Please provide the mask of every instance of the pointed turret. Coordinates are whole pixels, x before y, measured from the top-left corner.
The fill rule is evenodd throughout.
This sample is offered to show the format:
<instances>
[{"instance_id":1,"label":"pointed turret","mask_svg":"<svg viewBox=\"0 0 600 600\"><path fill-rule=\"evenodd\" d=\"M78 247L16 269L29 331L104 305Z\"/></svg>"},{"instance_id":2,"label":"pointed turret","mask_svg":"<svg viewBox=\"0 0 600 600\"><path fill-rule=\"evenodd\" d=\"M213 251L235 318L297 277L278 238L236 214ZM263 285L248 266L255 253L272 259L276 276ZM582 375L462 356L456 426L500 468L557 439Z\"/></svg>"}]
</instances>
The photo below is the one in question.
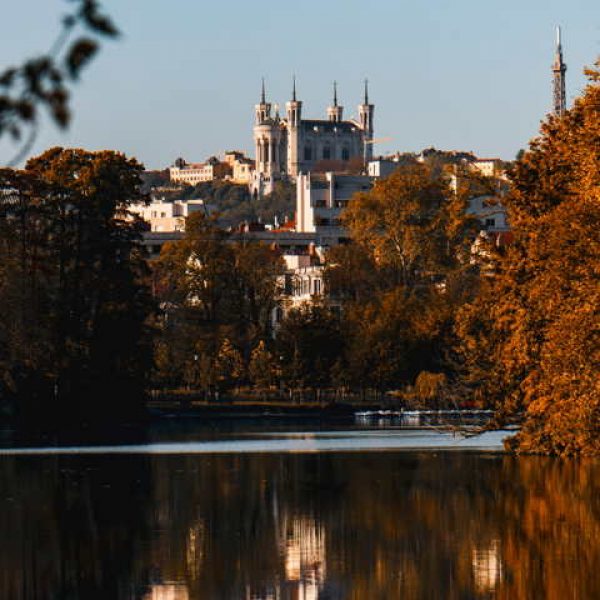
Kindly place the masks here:
<instances>
[{"instance_id":1,"label":"pointed turret","mask_svg":"<svg viewBox=\"0 0 600 600\"><path fill-rule=\"evenodd\" d=\"M328 120L332 122L341 122L343 114L343 107L338 105L337 90L337 83L335 80L333 83L333 104L327 108L327 112Z\"/></svg>"},{"instance_id":2,"label":"pointed turret","mask_svg":"<svg viewBox=\"0 0 600 600\"><path fill-rule=\"evenodd\" d=\"M263 76L261 86L261 95L259 104L255 105L255 109L256 123L259 124L265 121L270 118L271 114L271 104L266 101L265 81Z\"/></svg>"},{"instance_id":3,"label":"pointed turret","mask_svg":"<svg viewBox=\"0 0 600 600\"><path fill-rule=\"evenodd\" d=\"M374 105L369 103L368 86L368 80L365 78L364 85L364 102L358 106L359 121L363 132L364 156L365 163L372 159L373 153L373 145L372 143L374 131Z\"/></svg>"},{"instance_id":4,"label":"pointed turret","mask_svg":"<svg viewBox=\"0 0 600 600\"><path fill-rule=\"evenodd\" d=\"M296 78L294 74L293 78L292 95L292 100L286 103L286 110L288 122L291 128L297 128L299 125L301 117L302 101L297 100L296 83Z\"/></svg>"}]
</instances>

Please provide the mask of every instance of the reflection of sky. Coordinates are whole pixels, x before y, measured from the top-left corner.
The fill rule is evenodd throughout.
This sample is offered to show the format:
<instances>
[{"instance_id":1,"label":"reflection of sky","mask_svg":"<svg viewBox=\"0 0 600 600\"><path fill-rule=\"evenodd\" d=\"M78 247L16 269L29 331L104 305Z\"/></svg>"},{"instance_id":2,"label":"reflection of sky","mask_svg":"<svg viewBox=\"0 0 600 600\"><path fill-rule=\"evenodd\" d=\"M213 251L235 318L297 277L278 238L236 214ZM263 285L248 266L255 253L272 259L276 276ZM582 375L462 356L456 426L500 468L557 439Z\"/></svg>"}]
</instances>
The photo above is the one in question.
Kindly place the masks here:
<instances>
[{"instance_id":1,"label":"reflection of sky","mask_svg":"<svg viewBox=\"0 0 600 600\"><path fill-rule=\"evenodd\" d=\"M0 448L0 455L122 454L154 454L175 455L179 454L242 453L298 453L395 450L460 450L467 449L489 451L502 451L502 439L515 432L499 431L486 432L480 435L466 438L459 434L429 430L392 430L353 431L344 432L324 431L295 433L265 434L259 439L232 438L219 440L103 446L38 447L34 448Z\"/></svg>"}]
</instances>

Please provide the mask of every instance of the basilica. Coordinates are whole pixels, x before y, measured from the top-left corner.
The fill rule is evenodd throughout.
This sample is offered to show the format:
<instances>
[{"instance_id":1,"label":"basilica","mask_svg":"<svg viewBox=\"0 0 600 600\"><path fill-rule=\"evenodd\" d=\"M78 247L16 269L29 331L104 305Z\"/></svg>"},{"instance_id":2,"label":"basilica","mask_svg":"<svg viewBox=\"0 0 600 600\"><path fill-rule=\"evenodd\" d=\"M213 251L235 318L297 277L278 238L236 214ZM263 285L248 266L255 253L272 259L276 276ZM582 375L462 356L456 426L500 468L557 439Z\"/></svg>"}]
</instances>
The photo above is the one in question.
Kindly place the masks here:
<instances>
[{"instance_id":1,"label":"basilica","mask_svg":"<svg viewBox=\"0 0 600 600\"><path fill-rule=\"evenodd\" d=\"M363 102L358 105L358 118L347 120L343 120L343 107L338 103L336 83L334 83L333 103L327 108L327 119L304 119L302 112L302 101L297 99L295 79L292 94L292 99L286 103L286 115L282 118L276 105L274 111L271 103L267 101L263 80L261 102L255 106L255 119L254 134L256 165L251 188L255 196L261 196L272 191L274 183L279 179L287 177L295 178L299 173L307 173L319 167L319 163L323 166L327 165L329 170L341 170L345 164L357 159L365 164L372 158L374 104L369 104L368 87L366 80Z\"/></svg>"}]
</instances>

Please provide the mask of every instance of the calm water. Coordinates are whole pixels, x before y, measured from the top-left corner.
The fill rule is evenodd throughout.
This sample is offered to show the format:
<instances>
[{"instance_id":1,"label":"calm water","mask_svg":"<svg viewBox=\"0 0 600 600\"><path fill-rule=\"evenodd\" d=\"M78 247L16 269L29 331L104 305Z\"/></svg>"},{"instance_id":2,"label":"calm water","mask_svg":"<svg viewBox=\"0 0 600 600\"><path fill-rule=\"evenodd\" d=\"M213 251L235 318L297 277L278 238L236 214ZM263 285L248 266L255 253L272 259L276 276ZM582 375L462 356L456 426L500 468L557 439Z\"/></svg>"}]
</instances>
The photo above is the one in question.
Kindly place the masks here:
<instances>
[{"instance_id":1,"label":"calm water","mask_svg":"<svg viewBox=\"0 0 600 600\"><path fill-rule=\"evenodd\" d=\"M113 439L109 447L83 446L80 440L68 440L60 453L43 445L5 440L0 458L0 599L122 599L167 600L209 599L280 600L436 598L600 599L600 462L510 457L499 452L499 435L460 442L457 437L432 431L360 430L319 431L305 427L289 431L244 426L244 431L173 427L140 435L120 447Z\"/></svg>"}]
</instances>

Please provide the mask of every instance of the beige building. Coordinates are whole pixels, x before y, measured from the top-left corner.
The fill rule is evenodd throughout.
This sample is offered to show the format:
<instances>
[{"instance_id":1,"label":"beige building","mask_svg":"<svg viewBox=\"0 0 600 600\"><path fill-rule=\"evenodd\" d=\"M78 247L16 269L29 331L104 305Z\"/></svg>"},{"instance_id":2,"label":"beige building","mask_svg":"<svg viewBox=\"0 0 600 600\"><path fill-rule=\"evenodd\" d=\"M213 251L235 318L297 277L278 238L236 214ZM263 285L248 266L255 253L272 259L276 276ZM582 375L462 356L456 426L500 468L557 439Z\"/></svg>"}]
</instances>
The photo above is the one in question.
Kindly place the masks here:
<instances>
[{"instance_id":1,"label":"beige building","mask_svg":"<svg viewBox=\"0 0 600 600\"><path fill-rule=\"evenodd\" d=\"M238 184L249 184L252 180L252 176L255 166L255 162L249 158L242 157L234 161L232 165L232 182Z\"/></svg>"},{"instance_id":2,"label":"beige building","mask_svg":"<svg viewBox=\"0 0 600 600\"><path fill-rule=\"evenodd\" d=\"M170 202L164 201L154 201L147 205L143 204L138 204L132 205L129 209L130 212L137 215L147 222L150 226L150 231L155 232L181 232L185 230L185 218L191 214L198 211L206 212L207 208L202 199L194 200L175 200Z\"/></svg>"},{"instance_id":3,"label":"beige building","mask_svg":"<svg viewBox=\"0 0 600 600\"><path fill-rule=\"evenodd\" d=\"M196 185L201 182L212 181L215 177L215 164L211 162L203 163L187 163L182 159L178 159L173 167L169 168L170 181L174 183L183 183L189 185Z\"/></svg>"},{"instance_id":4,"label":"beige building","mask_svg":"<svg viewBox=\"0 0 600 600\"><path fill-rule=\"evenodd\" d=\"M504 170L503 161L498 158L478 158L470 163L470 167L474 170L487 177L502 177L504 174Z\"/></svg>"}]
</instances>

